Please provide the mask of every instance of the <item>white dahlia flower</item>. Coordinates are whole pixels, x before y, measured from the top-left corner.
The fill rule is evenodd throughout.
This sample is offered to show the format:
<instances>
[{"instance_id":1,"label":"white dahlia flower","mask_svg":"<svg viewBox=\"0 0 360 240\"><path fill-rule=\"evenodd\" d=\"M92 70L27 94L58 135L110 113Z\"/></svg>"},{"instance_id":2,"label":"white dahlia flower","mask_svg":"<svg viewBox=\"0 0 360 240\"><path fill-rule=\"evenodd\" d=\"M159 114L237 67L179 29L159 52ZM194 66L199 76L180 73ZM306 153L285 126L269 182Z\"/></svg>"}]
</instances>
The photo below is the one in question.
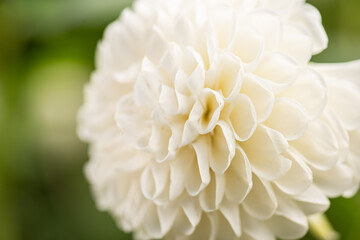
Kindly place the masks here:
<instances>
[{"instance_id":1,"label":"white dahlia flower","mask_svg":"<svg viewBox=\"0 0 360 240\"><path fill-rule=\"evenodd\" d=\"M327 47L327 36L322 26L319 12L312 6L300 0L136 0L132 10L125 9L120 18L108 27L103 40L98 46L96 70L85 92L85 102L79 114L79 136L90 144L90 160L86 167L86 174L91 184L99 208L110 212L124 231L134 231L136 239L226 239L263 240L279 238L293 239L302 237L308 230L307 216L323 212L329 207L329 197L350 196L357 191L360 179L360 62L337 64L309 64L310 58Z\"/></svg>"}]
</instances>

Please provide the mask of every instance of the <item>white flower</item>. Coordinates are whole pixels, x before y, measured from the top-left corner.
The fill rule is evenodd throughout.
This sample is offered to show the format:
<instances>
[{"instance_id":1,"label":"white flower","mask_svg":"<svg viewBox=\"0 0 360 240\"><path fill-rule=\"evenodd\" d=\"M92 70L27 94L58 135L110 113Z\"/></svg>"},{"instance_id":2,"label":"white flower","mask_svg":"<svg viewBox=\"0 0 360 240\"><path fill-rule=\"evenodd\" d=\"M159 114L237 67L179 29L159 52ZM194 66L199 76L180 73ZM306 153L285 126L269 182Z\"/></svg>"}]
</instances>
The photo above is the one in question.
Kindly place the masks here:
<instances>
[{"instance_id":1,"label":"white flower","mask_svg":"<svg viewBox=\"0 0 360 240\"><path fill-rule=\"evenodd\" d=\"M311 56L322 51L327 45L327 37L321 24L321 17L315 8L301 0L137 0L132 10L125 9L120 19L108 26L103 41L98 45L97 68L85 93L85 102L79 114L79 136L90 143L90 161L85 169L99 207L110 212L124 231L134 231L137 239L257 239L262 240L280 238L292 239L302 237L308 231L307 216L325 211L329 204L328 197L351 196L357 191L360 179L360 62L329 65L309 64Z\"/></svg>"}]
</instances>

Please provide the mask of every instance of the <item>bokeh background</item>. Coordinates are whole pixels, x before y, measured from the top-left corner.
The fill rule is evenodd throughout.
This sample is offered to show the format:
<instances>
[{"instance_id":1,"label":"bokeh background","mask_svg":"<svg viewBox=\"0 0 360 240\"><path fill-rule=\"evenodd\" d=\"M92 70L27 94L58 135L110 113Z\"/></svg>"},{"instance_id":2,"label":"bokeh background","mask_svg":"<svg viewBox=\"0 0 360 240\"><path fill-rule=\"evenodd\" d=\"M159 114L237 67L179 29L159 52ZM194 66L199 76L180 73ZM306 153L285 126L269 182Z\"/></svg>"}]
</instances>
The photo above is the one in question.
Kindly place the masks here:
<instances>
[{"instance_id":1,"label":"bokeh background","mask_svg":"<svg viewBox=\"0 0 360 240\"><path fill-rule=\"evenodd\" d=\"M87 146L79 141L76 136L76 112L82 102L82 89L93 69L95 49L107 24L117 18L123 8L132 5L130 0L0 0L0 240L94 240L131 239L131 235L122 233L108 214L97 211L83 173L83 167L87 159ZM328 62L347 61L360 58L360 0L310 0L322 13L324 25L330 38L329 49L312 59L315 61ZM348 240L360 239L360 193L350 200L341 198L332 200L332 206L327 214L333 226L341 235L341 239ZM310 234L303 239L315 239Z\"/></svg>"}]
</instances>

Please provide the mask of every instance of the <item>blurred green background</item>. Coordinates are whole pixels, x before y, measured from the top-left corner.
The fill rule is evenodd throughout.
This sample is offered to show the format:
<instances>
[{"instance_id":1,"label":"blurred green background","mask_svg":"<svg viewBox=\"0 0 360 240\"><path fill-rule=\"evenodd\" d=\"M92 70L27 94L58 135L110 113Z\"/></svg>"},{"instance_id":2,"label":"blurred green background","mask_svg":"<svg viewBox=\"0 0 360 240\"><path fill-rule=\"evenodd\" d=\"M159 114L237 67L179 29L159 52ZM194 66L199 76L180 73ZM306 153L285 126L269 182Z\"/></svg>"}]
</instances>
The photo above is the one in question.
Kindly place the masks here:
<instances>
[{"instance_id":1,"label":"blurred green background","mask_svg":"<svg viewBox=\"0 0 360 240\"><path fill-rule=\"evenodd\" d=\"M78 140L75 133L76 121L76 112L82 102L82 89L94 67L94 55L97 42L101 39L105 26L116 18L124 7L130 6L132 0L0 0L0 194L0 240L54 240L131 239L130 235L122 233L108 214L97 211L83 173L83 166L87 159L87 146ZM360 0L311 0L310 2L320 9L330 40L329 48L319 55L314 57L314 61L331 62L352 60L360 57ZM334 199L328 215L334 227L341 235L343 239L353 240L360 239L360 194L351 199ZM308 234L304 239L315 239Z\"/></svg>"}]
</instances>

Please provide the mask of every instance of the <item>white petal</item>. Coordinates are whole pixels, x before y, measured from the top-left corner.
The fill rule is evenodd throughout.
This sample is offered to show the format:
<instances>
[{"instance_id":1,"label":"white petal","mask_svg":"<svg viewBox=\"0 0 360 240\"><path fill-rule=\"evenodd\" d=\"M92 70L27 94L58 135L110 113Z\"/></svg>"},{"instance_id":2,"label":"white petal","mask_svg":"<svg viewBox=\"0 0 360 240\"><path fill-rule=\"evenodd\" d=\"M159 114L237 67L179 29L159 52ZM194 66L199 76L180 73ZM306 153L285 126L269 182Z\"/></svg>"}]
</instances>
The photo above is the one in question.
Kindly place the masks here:
<instances>
[{"instance_id":1,"label":"white petal","mask_svg":"<svg viewBox=\"0 0 360 240\"><path fill-rule=\"evenodd\" d=\"M174 88L166 86L167 85L162 85L161 90L161 92L159 98L159 103L162 108L165 112L167 114L176 114L176 113L178 109L178 102L175 90Z\"/></svg>"},{"instance_id":2,"label":"white petal","mask_svg":"<svg viewBox=\"0 0 360 240\"><path fill-rule=\"evenodd\" d=\"M347 62L346 63L324 64L312 64L311 67L323 75L325 79L330 85L329 99L331 104L344 120L346 124L349 129L353 129L358 123L359 119L359 103L358 103L360 83L360 61ZM348 112L353 111L351 114ZM354 85L358 87L352 86Z\"/></svg>"},{"instance_id":3,"label":"white petal","mask_svg":"<svg viewBox=\"0 0 360 240\"><path fill-rule=\"evenodd\" d=\"M274 180L283 176L290 169L291 165L291 161L282 156L280 154L288 148L288 144L285 138L278 132L262 125L259 125L254 133L250 139L244 142L241 142L240 145L245 152L251 164L254 174L255 172L258 176L267 180Z\"/></svg>"},{"instance_id":4,"label":"white petal","mask_svg":"<svg viewBox=\"0 0 360 240\"><path fill-rule=\"evenodd\" d=\"M202 211L199 204L199 200L198 202L197 199L189 197L186 197L184 201L183 199L180 204L186 216L189 220L193 227L196 227L197 225L200 221L202 215Z\"/></svg>"},{"instance_id":5,"label":"white petal","mask_svg":"<svg viewBox=\"0 0 360 240\"><path fill-rule=\"evenodd\" d=\"M323 78L318 73L314 71L309 68L304 68L299 72L295 82L287 90L283 92L278 95L280 97L287 97L295 99L298 102L307 110L308 118L312 119L316 118L323 110L325 106L326 102L326 87Z\"/></svg>"},{"instance_id":6,"label":"white petal","mask_svg":"<svg viewBox=\"0 0 360 240\"><path fill-rule=\"evenodd\" d=\"M353 186L354 182L354 171L348 166L344 164L339 164L327 171L313 170L314 178L314 182L321 190L324 193L328 196L333 198L342 195L345 191Z\"/></svg>"},{"instance_id":7,"label":"white petal","mask_svg":"<svg viewBox=\"0 0 360 240\"><path fill-rule=\"evenodd\" d=\"M189 90L194 94L199 94L201 90L202 89L203 89L205 81L205 71L202 66L198 66L192 73L189 78L187 82Z\"/></svg>"},{"instance_id":8,"label":"white petal","mask_svg":"<svg viewBox=\"0 0 360 240\"><path fill-rule=\"evenodd\" d=\"M328 105L335 110L342 120L347 130L354 130L360 127L360 88L350 82L342 81L335 81L337 82L332 82L328 84Z\"/></svg>"},{"instance_id":9,"label":"white petal","mask_svg":"<svg viewBox=\"0 0 360 240\"><path fill-rule=\"evenodd\" d=\"M245 198L251 189L253 184L252 183L251 165L244 152L241 148L237 147L235 153L235 155L232 161L230 166L225 175L226 179L226 185L225 192L226 198L232 202L240 204Z\"/></svg>"},{"instance_id":10,"label":"white petal","mask_svg":"<svg viewBox=\"0 0 360 240\"><path fill-rule=\"evenodd\" d=\"M207 214L202 214L202 216L201 220L193 234L188 237L189 240L197 240L204 239L215 240L216 228L213 227L213 223L210 220Z\"/></svg>"},{"instance_id":11,"label":"white petal","mask_svg":"<svg viewBox=\"0 0 360 240\"><path fill-rule=\"evenodd\" d=\"M218 6L215 11L211 11L210 15L210 19L211 19L215 29L219 46L219 48L226 48L228 45L233 34L236 22L234 8L233 8L229 6Z\"/></svg>"},{"instance_id":12,"label":"white petal","mask_svg":"<svg viewBox=\"0 0 360 240\"><path fill-rule=\"evenodd\" d=\"M360 129L357 129L357 130L349 132L350 142L350 151L356 156L360 156L360 147L359 149L360 143ZM360 167L360 163L359 161L359 165Z\"/></svg>"},{"instance_id":13,"label":"white petal","mask_svg":"<svg viewBox=\"0 0 360 240\"><path fill-rule=\"evenodd\" d=\"M127 69L122 71L116 72L114 75L114 79L119 82L122 83L128 83L133 82L136 78L140 71L140 64L138 63L136 64L134 64Z\"/></svg>"},{"instance_id":14,"label":"white petal","mask_svg":"<svg viewBox=\"0 0 360 240\"><path fill-rule=\"evenodd\" d=\"M359 149L360 143L360 129L355 130L357 131L352 131L349 133L350 137L350 153L346 161L346 162L354 171L355 182L352 188L347 190L343 195L345 197L351 197L355 194L356 194L359 188L360 182L360 163L359 159L360 155L360 147Z\"/></svg>"},{"instance_id":15,"label":"white petal","mask_svg":"<svg viewBox=\"0 0 360 240\"><path fill-rule=\"evenodd\" d=\"M190 21L189 19L182 17L177 20L175 27L176 31L175 31L177 42L182 44L184 46L193 44L195 32L193 25Z\"/></svg>"},{"instance_id":16,"label":"white petal","mask_svg":"<svg viewBox=\"0 0 360 240\"><path fill-rule=\"evenodd\" d=\"M274 95L272 91L271 86L263 80L254 75L247 74L245 76L241 90L241 92L249 96L254 106L256 111L257 121L262 122L268 118L271 113L274 103Z\"/></svg>"},{"instance_id":17,"label":"white petal","mask_svg":"<svg viewBox=\"0 0 360 240\"><path fill-rule=\"evenodd\" d=\"M145 109L137 107L135 103L134 97L132 94L128 94L119 99L116 109L115 116L114 116L117 126L122 130L125 135L132 136L136 138L140 138L145 135L148 131L149 126L146 120L149 116L149 113Z\"/></svg>"},{"instance_id":18,"label":"white petal","mask_svg":"<svg viewBox=\"0 0 360 240\"><path fill-rule=\"evenodd\" d=\"M329 170L338 162L339 158L339 146L335 135L329 126L324 122L320 120L315 120L310 122L307 130L305 134L300 138L292 142L291 145L295 147L297 151L301 153L305 158L308 164L317 169L322 170Z\"/></svg>"},{"instance_id":19,"label":"white petal","mask_svg":"<svg viewBox=\"0 0 360 240\"><path fill-rule=\"evenodd\" d=\"M137 105L146 107L151 109L152 108L156 105L157 101L157 94L155 88L154 90L154 85L148 83L148 79L144 74L140 74L137 79L134 86L134 96L135 102Z\"/></svg>"},{"instance_id":20,"label":"white petal","mask_svg":"<svg viewBox=\"0 0 360 240\"><path fill-rule=\"evenodd\" d=\"M176 114L181 114L188 115L190 111L192 106L193 106L194 102L193 98L191 96L185 95L185 93L182 93L180 91L176 91L177 103L177 110ZM178 74L180 72L179 70ZM175 84L176 86L176 81ZM187 94L187 91L186 93Z\"/></svg>"},{"instance_id":21,"label":"white petal","mask_svg":"<svg viewBox=\"0 0 360 240\"><path fill-rule=\"evenodd\" d=\"M201 116L200 120L200 124L201 134L205 134L208 133L214 129L219 119L221 111L222 110L224 105L224 101L221 95L217 92L208 88L205 88L202 93L200 97L200 101L203 108L202 116Z\"/></svg>"},{"instance_id":22,"label":"white petal","mask_svg":"<svg viewBox=\"0 0 360 240\"><path fill-rule=\"evenodd\" d=\"M137 37L139 36L139 32L141 32L142 28L144 28L142 20L140 16L134 12L129 9L124 9L120 17L120 19L122 22L122 23L128 31L129 34L135 37Z\"/></svg>"},{"instance_id":23,"label":"white petal","mask_svg":"<svg viewBox=\"0 0 360 240\"><path fill-rule=\"evenodd\" d=\"M187 87L186 82L189 76L193 71L196 67L198 64L198 63L191 61L194 59L187 59L189 62L185 65L188 65L186 67L191 69L188 74L182 67L183 64L181 62L181 69L180 67L176 73L175 78L174 80L173 78L173 88L175 89L176 93L182 95L187 96L191 94L188 88ZM183 52L183 58L185 54L186 55L188 54L184 52ZM181 104L179 100L181 99L178 99L179 103L179 105Z\"/></svg>"},{"instance_id":24,"label":"white petal","mask_svg":"<svg viewBox=\"0 0 360 240\"><path fill-rule=\"evenodd\" d=\"M312 38L313 45L312 52L313 54L317 54L326 49L328 43L328 39L325 31L322 25L321 20L321 16L319 12L316 8L309 4L306 4L301 7L297 8L295 12L292 14L291 19L294 20L301 26L305 29Z\"/></svg>"},{"instance_id":25,"label":"white petal","mask_svg":"<svg viewBox=\"0 0 360 240\"><path fill-rule=\"evenodd\" d=\"M145 169L141 175L141 186L144 196L149 199L154 199L161 194L164 190L167 183L169 174L169 170L168 165L164 164L159 164L154 162Z\"/></svg>"},{"instance_id":26,"label":"white petal","mask_svg":"<svg viewBox=\"0 0 360 240\"><path fill-rule=\"evenodd\" d=\"M184 189L185 188L188 193L192 196L196 195L207 185L201 179L197 162L195 150L191 147L182 147L179 151L176 157L170 163L170 167L171 171L170 176L170 189L169 191L170 199L175 199L180 196Z\"/></svg>"},{"instance_id":27,"label":"white petal","mask_svg":"<svg viewBox=\"0 0 360 240\"><path fill-rule=\"evenodd\" d=\"M274 193L270 184L266 182L260 180L257 176L253 174L253 186L250 192L245 199L242 204L243 208L254 218L264 220L269 218L273 215L275 211L278 206L275 194Z\"/></svg>"},{"instance_id":28,"label":"white petal","mask_svg":"<svg viewBox=\"0 0 360 240\"><path fill-rule=\"evenodd\" d=\"M279 16L272 12L267 10L257 10L249 14L247 18L245 23L261 33L264 37L264 50L270 51L276 49L280 41L282 33L282 23Z\"/></svg>"},{"instance_id":29,"label":"white petal","mask_svg":"<svg viewBox=\"0 0 360 240\"><path fill-rule=\"evenodd\" d=\"M168 204L164 206L157 206L157 212L159 217L159 221L161 226L162 235L165 235L171 228L179 211L179 208L173 204Z\"/></svg>"},{"instance_id":30,"label":"white petal","mask_svg":"<svg viewBox=\"0 0 360 240\"><path fill-rule=\"evenodd\" d=\"M239 239L246 240L253 240L251 239L257 240L261 239L262 240L275 240L275 237L272 231L265 224L263 220L258 220L251 216L247 214L245 210L241 209L240 213L241 219L242 229L244 233L243 232L243 237ZM245 237L250 236L250 239Z\"/></svg>"},{"instance_id":31,"label":"white petal","mask_svg":"<svg viewBox=\"0 0 360 240\"><path fill-rule=\"evenodd\" d=\"M293 201L286 196L277 192L276 196L278 200L278 207L274 216L270 219L267 222L270 227L277 237L284 239L296 239L300 238L305 235L308 230L308 225L306 216L296 205Z\"/></svg>"},{"instance_id":32,"label":"white petal","mask_svg":"<svg viewBox=\"0 0 360 240\"><path fill-rule=\"evenodd\" d=\"M238 214L239 220L236 220L236 216L235 215L236 211L239 212L238 206L234 205L231 207L234 207L233 211L227 210L230 212L225 213L218 211L213 214L216 218L215 217L215 222L217 225L217 232L215 240L216 239L223 239L234 240L238 240L238 235L234 232L239 230L234 230L235 227L237 228L241 228L241 226L240 225L234 226L234 228L233 229L232 225L239 224L240 224L240 217ZM225 217L225 214L227 214L227 217ZM234 209L236 208L237 210Z\"/></svg>"},{"instance_id":33,"label":"white petal","mask_svg":"<svg viewBox=\"0 0 360 240\"><path fill-rule=\"evenodd\" d=\"M119 214L121 216L126 216L125 218L129 220L128 222L123 218L122 224L126 222L130 225L130 229L141 226L149 209L153 207L152 203L149 201L144 201L144 199L141 192L138 187L130 187L129 191L126 195L127 199L123 202L126 203L122 205L123 209L116 208L115 213L115 214ZM134 208L137 213L136 215L133 214ZM127 179L130 180L135 180L133 179ZM123 178L122 181L124 180Z\"/></svg>"},{"instance_id":34,"label":"white petal","mask_svg":"<svg viewBox=\"0 0 360 240\"><path fill-rule=\"evenodd\" d=\"M216 44L216 38L214 29L210 29L212 28L207 24L203 22L199 24L202 26L198 29L198 33L196 39L195 48L196 50L202 57L205 69L208 70L213 60L215 54ZM195 10L203 10L202 6L199 8ZM197 18L201 15L196 15Z\"/></svg>"},{"instance_id":35,"label":"white petal","mask_svg":"<svg viewBox=\"0 0 360 240\"><path fill-rule=\"evenodd\" d=\"M226 219L230 225L237 237L238 235L238 238L241 234L241 229L240 216L239 209L238 205L230 202L226 200L224 200L221 204L219 208L220 211Z\"/></svg>"},{"instance_id":36,"label":"white petal","mask_svg":"<svg viewBox=\"0 0 360 240\"><path fill-rule=\"evenodd\" d=\"M183 53L181 65L181 69L189 76L199 67L204 71L204 63L202 57L193 47L189 46L188 46L183 49ZM203 84L203 80L201 79L196 79L201 83L202 82ZM187 81L186 81L182 83L185 85L187 84Z\"/></svg>"},{"instance_id":37,"label":"white petal","mask_svg":"<svg viewBox=\"0 0 360 240\"><path fill-rule=\"evenodd\" d=\"M217 175L212 172L211 173L211 181L207 187L200 193L199 198L201 208L206 212L210 212L215 210L218 209L224 195L225 184L225 180L224 175Z\"/></svg>"},{"instance_id":38,"label":"white petal","mask_svg":"<svg viewBox=\"0 0 360 240\"><path fill-rule=\"evenodd\" d=\"M218 174L222 174L226 171L230 164L235 154L235 139L233 134L230 128L226 122L220 121L216 127L215 126L214 132L211 138L211 147L210 166L213 171Z\"/></svg>"},{"instance_id":39,"label":"white petal","mask_svg":"<svg viewBox=\"0 0 360 240\"><path fill-rule=\"evenodd\" d=\"M256 112L255 108L252 103L250 98L246 95L242 94L238 94L240 95L236 96L232 103L233 107L230 114L229 119L234 130L236 140L240 141L244 141L251 137L256 128L257 124L256 119Z\"/></svg>"},{"instance_id":40,"label":"white petal","mask_svg":"<svg viewBox=\"0 0 360 240\"><path fill-rule=\"evenodd\" d=\"M306 129L308 121L308 118L305 111L301 105L291 99L287 98L277 98L271 114L264 124L271 128L276 130L280 132L288 140L294 140L298 138L303 135Z\"/></svg>"},{"instance_id":41,"label":"white petal","mask_svg":"<svg viewBox=\"0 0 360 240\"><path fill-rule=\"evenodd\" d=\"M150 149L154 152L156 156L156 161L161 162L168 160L174 154L171 152L169 152L169 142L172 134L171 129L169 129L166 125L154 124L153 123L151 136L149 140L149 145Z\"/></svg>"},{"instance_id":42,"label":"white petal","mask_svg":"<svg viewBox=\"0 0 360 240\"><path fill-rule=\"evenodd\" d=\"M183 172L184 178L183 178L187 192L192 196L194 196L198 194L207 184L202 182L199 169L195 150L191 147L183 147L179 152L177 158L178 161L181 161L185 168Z\"/></svg>"},{"instance_id":43,"label":"white petal","mask_svg":"<svg viewBox=\"0 0 360 240\"><path fill-rule=\"evenodd\" d=\"M156 93L157 96L160 91L161 87L161 83L165 83L166 79L162 71L160 71L159 67L152 62L149 58L145 57L142 59L141 66L141 73L146 80L146 84Z\"/></svg>"},{"instance_id":44,"label":"white petal","mask_svg":"<svg viewBox=\"0 0 360 240\"><path fill-rule=\"evenodd\" d=\"M274 1L268 0L266 1L262 0L264 1L259 1L259 7L264 8L270 9L281 15L285 15L287 14L294 9L294 8L299 1L300 0L278 0Z\"/></svg>"},{"instance_id":45,"label":"white petal","mask_svg":"<svg viewBox=\"0 0 360 240\"><path fill-rule=\"evenodd\" d=\"M312 183L313 178L311 169L307 165L304 160L302 156L293 152L290 150L283 155L292 161L291 169L281 178L275 181L275 183L278 187L280 189L284 192L291 195L298 194L306 190Z\"/></svg>"},{"instance_id":46,"label":"white petal","mask_svg":"<svg viewBox=\"0 0 360 240\"><path fill-rule=\"evenodd\" d=\"M143 222L145 231L150 236L154 238L161 238L163 237L163 233L161 227L159 216L158 217L156 206L152 205L154 206L150 207L147 213Z\"/></svg>"},{"instance_id":47,"label":"white petal","mask_svg":"<svg viewBox=\"0 0 360 240\"><path fill-rule=\"evenodd\" d=\"M204 108L199 100L197 100L194 104L190 113L188 119L185 123L181 143L182 147L192 142L196 139L199 134L200 128L200 120L204 112Z\"/></svg>"},{"instance_id":48,"label":"white petal","mask_svg":"<svg viewBox=\"0 0 360 240\"><path fill-rule=\"evenodd\" d=\"M141 185L142 191L145 197L149 199L153 199L156 193L156 186L153 175L152 176L151 166L149 166L142 172L141 179Z\"/></svg>"},{"instance_id":49,"label":"white petal","mask_svg":"<svg viewBox=\"0 0 360 240\"><path fill-rule=\"evenodd\" d=\"M245 28L243 29L239 29L239 30L231 44L230 48L234 54L238 56L241 60L243 62L249 64L257 60L261 54L263 50L264 41L264 37L259 33L253 29L249 28Z\"/></svg>"},{"instance_id":50,"label":"white petal","mask_svg":"<svg viewBox=\"0 0 360 240\"><path fill-rule=\"evenodd\" d=\"M99 49L96 64L101 69L105 69L108 71L118 70L122 70L126 69L142 58L144 53L143 47L138 48L139 41L133 39L125 26L114 22L108 26L105 32L105 36L104 41L100 43L98 47ZM125 58L122 56L128 56Z\"/></svg>"},{"instance_id":51,"label":"white petal","mask_svg":"<svg viewBox=\"0 0 360 240\"><path fill-rule=\"evenodd\" d=\"M299 70L295 62L289 57L284 54L277 52L273 52L262 55L258 66L254 73L260 77L268 80L273 88L275 93L278 93L283 91L290 87L290 86L296 79Z\"/></svg>"},{"instance_id":52,"label":"white petal","mask_svg":"<svg viewBox=\"0 0 360 240\"><path fill-rule=\"evenodd\" d=\"M292 196L297 202L297 205L303 210L306 215L310 215L323 212L327 210L330 204L330 202L323 192L314 185L311 185L307 190L302 193L298 195Z\"/></svg>"},{"instance_id":53,"label":"white petal","mask_svg":"<svg viewBox=\"0 0 360 240\"><path fill-rule=\"evenodd\" d=\"M305 30L294 24L288 23L284 25L284 33L281 40L279 48L282 51L286 53L294 58L298 64L304 66L308 64L312 55L312 40Z\"/></svg>"},{"instance_id":54,"label":"white petal","mask_svg":"<svg viewBox=\"0 0 360 240\"><path fill-rule=\"evenodd\" d=\"M184 191L185 187L185 177L183 171L185 171L186 170L185 165L182 160L183 159L181 159L177 160L171 161L170 166L170 183L169 196L170 200L173 200L180 196L183 191Z\"/></svg>"},{"instance_id":55,"label":"white petal","mask_svg":"<svg viewBox=\"0 0 360 240\"><path fill-rule=\"evenodd\" d=\"M167 41L162 31L159 27L155 26L152 28L152 32L150 37L149 40L146 51L146 56L148 56L150 60L156 64L159 63L160 60L167 47Z\"/></svg>"},{"instance_id":56,"label":"white petal","mask_svg":"<svg viewBox=\"0 0 360 240\"><path fill-rule=\"evenodd\" d=\"M209 161L211 155L210 142L209 136L201 136L193 145L194 149L196 153L198 166L200 173L201 179L204 184L208 184L210 182Z\"/></svg>"},{"instance_id":57,"label":"white petal","mask_svg":"<svg viewBox=\"0 0 360 240\"><path fill-rule=\"evenodd\" d=\"M210 68L210 69L206 74L206 79L205 86L218 91L222 93L223 97L227 100L239 92L241 87L243 75L243 71L242 66L240 59L230 52L224 52L219 56Z\"/></svg>"},{"instance_id":58,"label":"white petal","mask_svg":"<svg viewBox=\"0 0 360 240\"><path fill-rule=\"evenodd\" d=\"M170 199L169 197L170 195L170 189L169 176L165 181L167 182L164 185L164 190L152 201L158 206L163 206L168 203L169 203Z\"/></svg>"},{"instance_id":59,"label":"white petal","mask_svg":"<svg viewBox=\"0 0 360 240\"><path fill-rule=\"evenodd\" d=\"M360 82L359 78L360 74L360 60L359 60L354 61L341 63L327 63L325 64L313 63L309 66L311 67L318 72L328 81L334 81L338 80L343 81L349 81L356 85L360 88Z\"/></svg>"},{"instance_id":60,"label":"white petal","mask_svg":"<svg viewBox=\"0 0 360 240\"><path fill-rule=\"evenodd\" d=\"M129 172L138 170L143 169L148 163L149 165L150 158L148 154L146 153L142 153L136 152L135 156L129 157L130 158L124 157L128 154L126 150L121 150L112 156L105 156L110 159L108 160L113 159L116 163L112 170L114 170L122 172ZM119 162L118 154L121 152L121 153L122 158L123 157Z\"/></svg>"},{"instance_id":61,"label":"white petal","mask_svg":"<svg viewBox=\"0 0 360 240\"><path fill-rule=\"evenodd\" d=\"M176 120L170 125L171 129L171 136L169 140L168 148L169 152L174 152L181 146L181 142L183 133L184 123L183 119L180 119Z\"/></svg>"},{"instance_id":62,"label":"white petal","mask_svg":"<svg viewBox=\"0 0 360 240\"><path fill-rule=\"evenodd\" d=\"M349 135L345 128L343 123L340 118L336 113L336 112L329 108L326 108L323 115L322 115L321 119L327 123L332 130L336 137L339 147L339 161L341 162L345 160L348 156L349 152L349 146L350 142Z\"/></svg>"},{"instance_id":63,"label":"white petal","mask_svg":"<svg viewBox=\"0 0 360 240\"><path fill-rule=\"evenodd\" d=\"M201 55L206 58L204 58L205 65L207 65L206 69L208 69L213 63L217 55L217 51L219 43L218 44L218 39L216 35L216 31L212 23L207 20L207 22L205 24L205 35L204 35L206 39L205 40L206 44L205 45L203 40L199 43L205 47L206 47L205 54L203 54Z\"/></svg>"},{"instance_id":64,"label":"white petal","mask_svg":"<svg viewBox=\"0 0 360 240\"><path fill-rule=\"evenodd\" d=\"M347 158L345 162L353 171L354 179L352 186L352 187L349 188L341 195L347 198L353 197L358 191L360 184L360 161L358 161L359 155L357 155L351 152ZM359 146L359 144L356 145Z\"/></svg>"},{"instance_id":65,"label":"white petal","mask_svg":"<svg viewBox=\"0 0 360 240\"><path fill-rule=\"evenodd\" d=\"M162 57L160 61L160 66L163 68L170 78L166 84L171 86L173 82L176 77L176 75L180 68L181 64L182 55L183 55L181 48L176 44L174 42L170 42L169 44L168 42L167 50Z\"/></svg>"},{"instance_id":66,"label":"white petal","mask_svg":"<svg viewBox=\"0 0 360 240\"><path fill-rule=\"evenodd\" d=\"M183 209L180 209L173 224L171 231L166 235L164 239L175 239L175 236L182 235L189 235L193 233L195 229L196 226L193 226L189 220L188 216L186 214Z\"/></svg>"}]
</instances>

